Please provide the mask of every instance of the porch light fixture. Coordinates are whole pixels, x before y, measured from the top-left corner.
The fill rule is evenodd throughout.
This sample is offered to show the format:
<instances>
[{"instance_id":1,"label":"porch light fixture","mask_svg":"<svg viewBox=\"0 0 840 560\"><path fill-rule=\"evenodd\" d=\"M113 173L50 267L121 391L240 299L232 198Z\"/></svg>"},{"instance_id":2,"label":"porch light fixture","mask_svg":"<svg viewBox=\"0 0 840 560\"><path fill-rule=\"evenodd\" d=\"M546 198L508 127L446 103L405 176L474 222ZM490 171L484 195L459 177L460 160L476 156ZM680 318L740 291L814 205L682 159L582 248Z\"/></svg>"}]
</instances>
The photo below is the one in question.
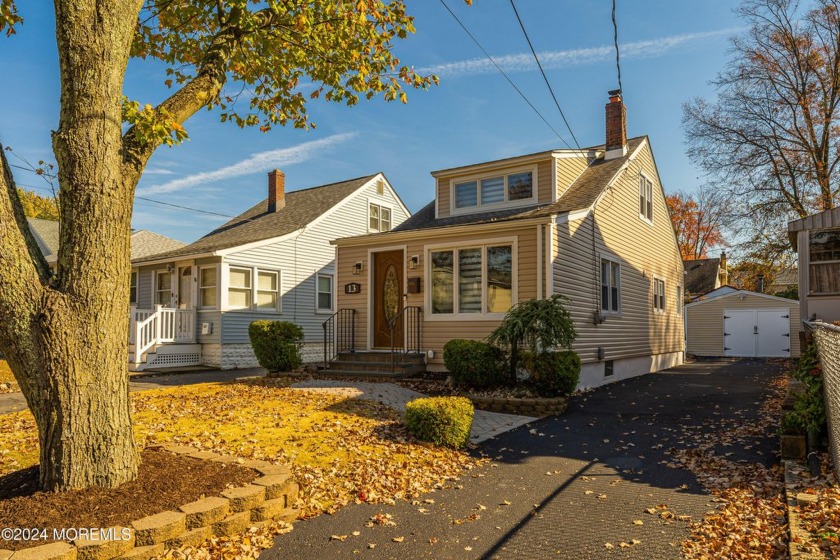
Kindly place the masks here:
<instances>
[{"instance_id":1,"label":"porch light fixture","mask_svg":"<svg viewBox=\"0 0 840 560\"><path fill-rule=\"evenodd\" d=\"M166 269L169 273L173 272L174 268L175 267L171 264L167 264Z\"/></svg>"},{"instance_id":2,"label":"porch light fixture","mask_svg":"<svg viewBox=\"0 0 840 560\"><path fill-rule=\"evenodd\" d=\"M420 256L418 255L414 255L410 257L408 265L410 270L416 270L419 264L420 260Z\"/></svg>"},{"instance_id":3,"label":"porch light fixture","mask_svg":"<svg viewBox=\"0 0 840 560\"><path fill-rule=\"evenodd\" d=\"M360 275L363 267L363 263L361 261L357 261L354 265L353 270L353 275L357 275L356 276Z\"/></svg>"}]
</instances>

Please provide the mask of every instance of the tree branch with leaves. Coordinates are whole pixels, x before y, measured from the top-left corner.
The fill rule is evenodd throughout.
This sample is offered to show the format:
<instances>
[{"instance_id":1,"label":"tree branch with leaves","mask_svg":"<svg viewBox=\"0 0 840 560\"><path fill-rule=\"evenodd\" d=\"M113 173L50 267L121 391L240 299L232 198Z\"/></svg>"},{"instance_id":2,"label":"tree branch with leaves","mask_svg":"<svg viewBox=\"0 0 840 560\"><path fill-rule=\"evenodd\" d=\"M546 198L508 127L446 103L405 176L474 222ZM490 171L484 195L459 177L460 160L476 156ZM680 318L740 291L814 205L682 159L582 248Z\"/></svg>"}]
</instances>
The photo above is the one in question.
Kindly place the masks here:
<instances>
[{"instance_id":1,"label":"tree branch with leaves","mask_svg":"<svg viewBox=\"0 0 840 560\"><path fill-rule=\"evenodd\" d=\"M34 415L39 432L41 485L48 490L118 485L136 477L138 459L129 414L127 362L129 247L134 190L149 159L159 146L175 146L188 137L187 120L201 109L217 109L222 121L269 130L276 126L313 127L306 103L319 97L352 106L363 98L406 101L405 89L424 89L438 82L434 76L421 76L393 54L394 43L415 31L403 0L268 1L259 3L245 0L58 0L54 1L60 78L60 119L52 138L61 197L59 250L54 271L47 266L26 224L24 213L4 151L0 150L0 347ZM126 69L130 58L163 62L166 74L160 77L173 93L158 103L123 98ZM0 0L0 31L11 37L24 23L14 0ZM303 93L304 80L316 85L308 96Z\"/></svg>"}]
</instances>

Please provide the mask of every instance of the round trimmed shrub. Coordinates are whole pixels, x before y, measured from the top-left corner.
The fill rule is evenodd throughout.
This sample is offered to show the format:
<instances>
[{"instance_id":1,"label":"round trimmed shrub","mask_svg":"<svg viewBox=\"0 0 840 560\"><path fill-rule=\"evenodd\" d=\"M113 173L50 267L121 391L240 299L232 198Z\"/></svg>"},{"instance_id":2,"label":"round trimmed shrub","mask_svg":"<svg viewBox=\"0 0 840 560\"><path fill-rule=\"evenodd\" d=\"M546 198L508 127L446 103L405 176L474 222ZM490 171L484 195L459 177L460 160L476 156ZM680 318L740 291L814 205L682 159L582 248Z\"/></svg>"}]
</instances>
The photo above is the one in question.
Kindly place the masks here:
<instances>
[{"instance_id":1,"label":"round trimmed shrub","mask_svg":"<svg viewBox=\"0 0 840 560\"><path fill-rule=\"evenodd\" d=\"M568 396L574 391L579 382L581 367L581 362L578 354L572 351L529 353L522 357L524 367L531 373L531 378L539 393L545 397Z\"/></svg>"},{"instance_id":2,"label":"round trimmed shrub","mask_svg":"<svg viewBox=\"0 0 840 560\"><path fill-rule=\"evenodd\" d=\"M474 413L473 403L469 399L462 397L429 397L416 399L407 403L404 419L405 424L409 432L419 439L439 445L458 449L466 446L469 440Z\"/></svg>"},{"instance_id":3,"label":"round trimmed shrub","mask_svg":"<svg viewBox=\"0 0 840 560\"><path fill-rule=\"evenodd\" d=\"M505 356L502 350L485 342L461 339L452 339L444 345L444 363L455 385L476 388L496 387L507 383Z\"/></svg>"},{"instance_id":4,"label":"round trimmed shrub","mask_svg":"<svg viewBox=\"0 0 840 560\"><path fill-rule=\"evenodd\" d=\"M261 320L250 323L248 331L252 347L260 365L265 368L271 373L291 371L301 366L302 362L300 351L304 333L302 327L290 322Z\"/></svg>"}]
</instances>

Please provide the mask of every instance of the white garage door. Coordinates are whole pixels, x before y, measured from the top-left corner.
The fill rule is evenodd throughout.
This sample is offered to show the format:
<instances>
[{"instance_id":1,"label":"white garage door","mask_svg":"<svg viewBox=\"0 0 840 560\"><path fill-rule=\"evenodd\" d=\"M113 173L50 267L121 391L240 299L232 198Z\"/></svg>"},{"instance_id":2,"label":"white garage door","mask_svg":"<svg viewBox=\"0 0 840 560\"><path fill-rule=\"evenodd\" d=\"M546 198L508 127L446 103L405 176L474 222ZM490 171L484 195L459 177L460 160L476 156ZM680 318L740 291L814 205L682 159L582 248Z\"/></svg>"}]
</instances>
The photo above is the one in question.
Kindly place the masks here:
<instances>
[{"instance_id":1,"label":"white garage door","mask_svg":"<svg viewBox=\"0 0 840 560\"><path fill-rule=\"evenodd\" d=\"M789 310L785 309L769 310L724 310L724 355L735 357L790 357L790 333Z\"/></svg>"}]
</instances>

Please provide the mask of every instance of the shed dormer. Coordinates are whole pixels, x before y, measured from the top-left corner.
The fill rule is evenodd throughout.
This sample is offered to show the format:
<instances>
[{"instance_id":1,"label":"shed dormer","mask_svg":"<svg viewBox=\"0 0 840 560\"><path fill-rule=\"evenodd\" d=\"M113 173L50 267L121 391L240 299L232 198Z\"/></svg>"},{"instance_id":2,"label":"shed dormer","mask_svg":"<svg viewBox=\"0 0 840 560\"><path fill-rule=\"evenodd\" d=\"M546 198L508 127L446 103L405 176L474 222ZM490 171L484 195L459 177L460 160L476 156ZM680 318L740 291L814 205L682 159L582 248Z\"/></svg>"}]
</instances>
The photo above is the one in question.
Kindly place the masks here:
<instances>
[{"instance_id":1,"label":"shed dormer","mask_svg":"<svg viewBox=\"0 0 840 560\"><path fill-rule=\"evenodd\" d=\"M554 203L583 171L596 153L589 151L565 150L556 150L431 172L436 181L436 218L482 213Z\"/></svg>"}]
</instances>

